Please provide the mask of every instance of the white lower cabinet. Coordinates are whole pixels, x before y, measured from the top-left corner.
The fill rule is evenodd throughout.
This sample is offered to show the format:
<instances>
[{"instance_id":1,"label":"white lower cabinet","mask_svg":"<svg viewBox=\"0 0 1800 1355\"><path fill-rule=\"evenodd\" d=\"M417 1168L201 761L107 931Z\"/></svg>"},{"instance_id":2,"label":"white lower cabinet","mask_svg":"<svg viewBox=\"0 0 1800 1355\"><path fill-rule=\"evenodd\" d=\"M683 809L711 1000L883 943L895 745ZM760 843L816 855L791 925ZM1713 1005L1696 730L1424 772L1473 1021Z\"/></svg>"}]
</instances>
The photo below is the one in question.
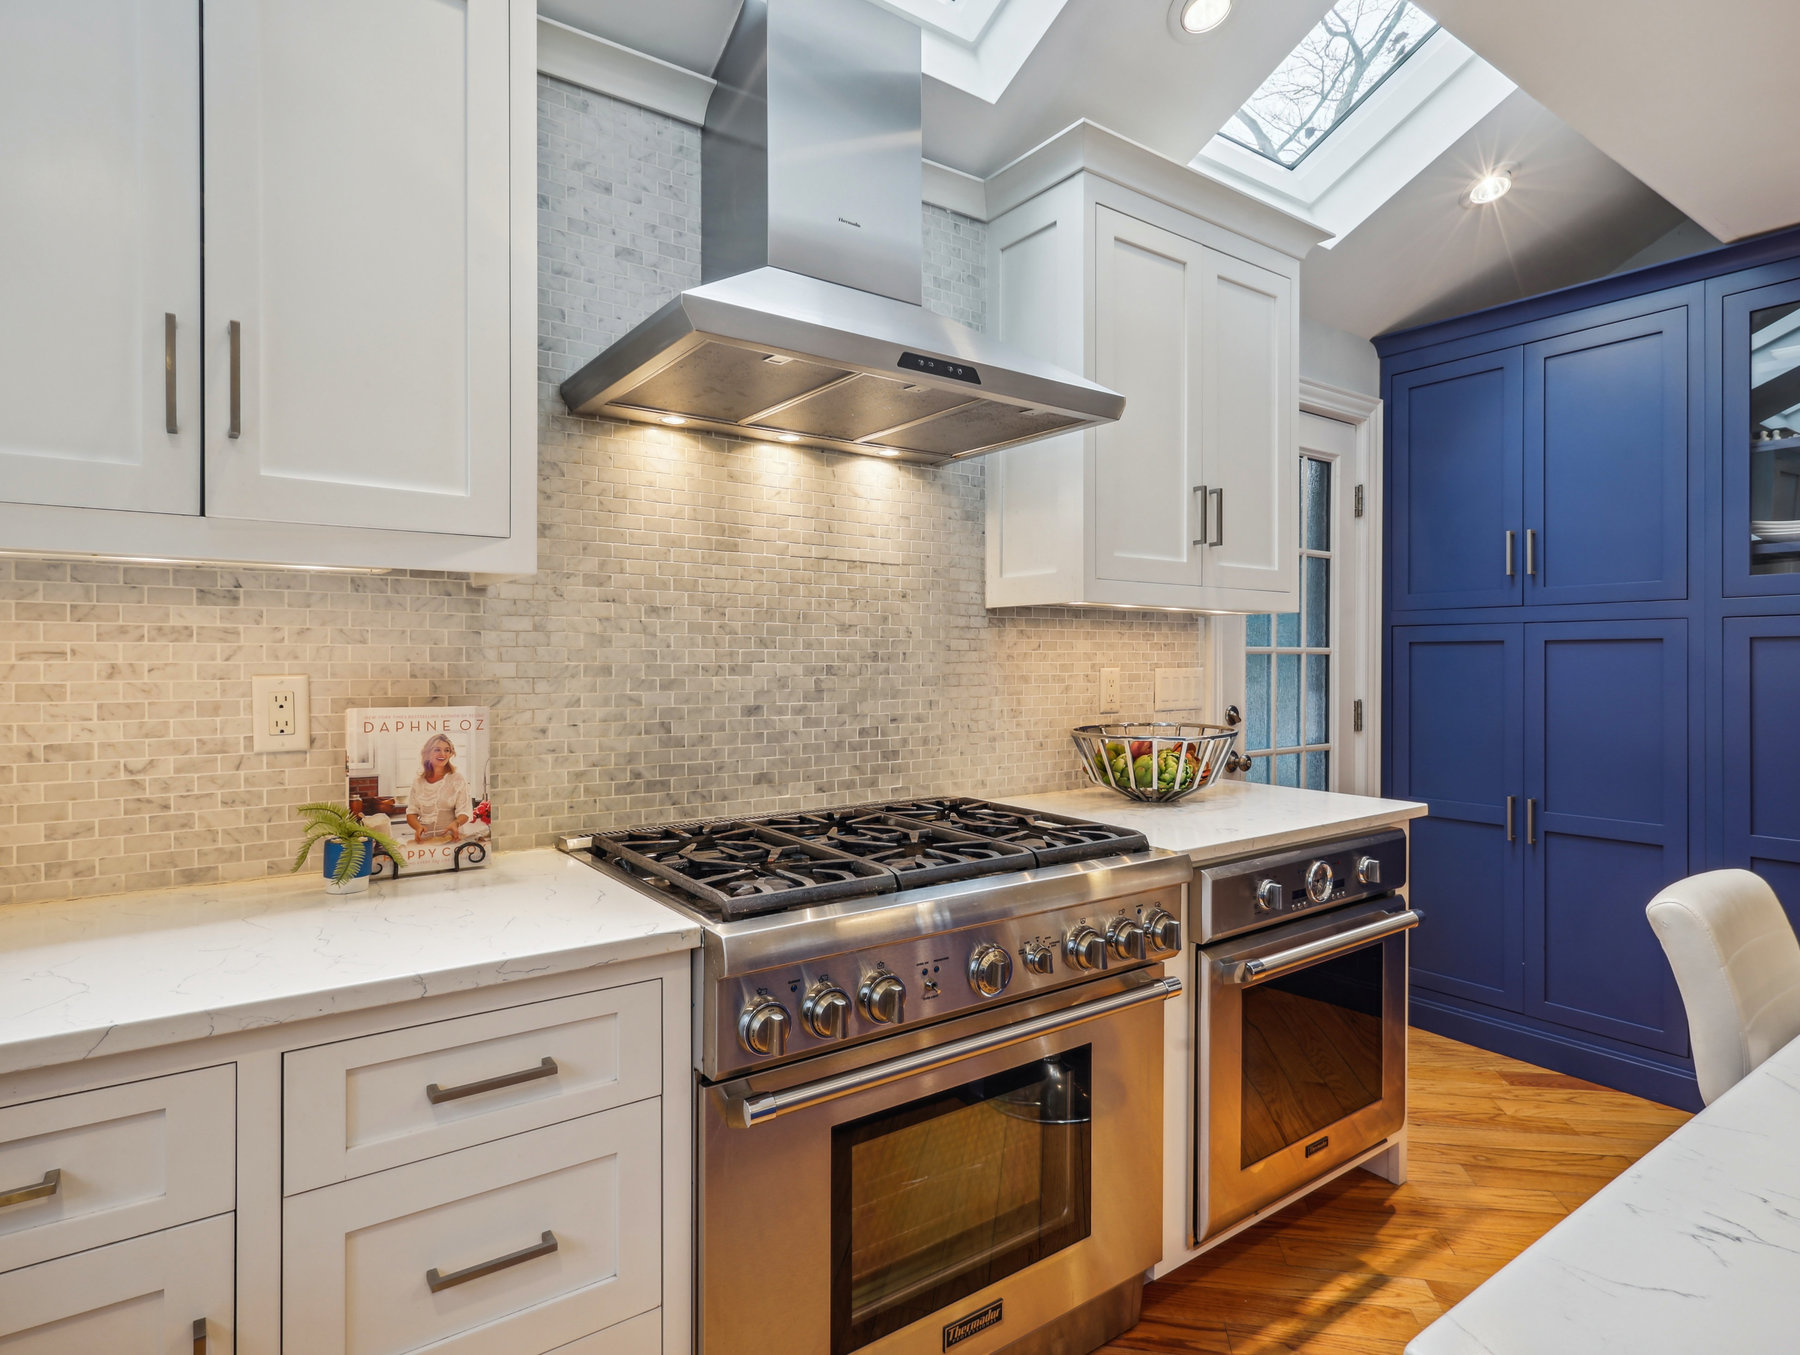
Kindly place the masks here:
<instances>
[{"instance_id":1,"label":"white lower cabinet","mask_svg":"<svg viewBox=\"0 0 1800 1355\"><path fill-rule=\"evenodd\" d=\"M543 1355L654 1309L661 1303L661 1101L654 1098L292 1197L284 1205L283 1349L308 1355L398 1355L427 1348L442 1355ZM593 1351L636 1350L623 1340L592 1345Z\"/></svg>"},{"instance_id":2,"label":"white lower cabinet","mask_svg":"<svg viewBox=\"0 0 1800 1355\"><path fill-rule=\"evenodd\" d=\"M227 1214L0 1274L0 1350L9 1355L230 1355L235 1351L234 1280L234 1218Z\"/></svg>"}]
</instances>

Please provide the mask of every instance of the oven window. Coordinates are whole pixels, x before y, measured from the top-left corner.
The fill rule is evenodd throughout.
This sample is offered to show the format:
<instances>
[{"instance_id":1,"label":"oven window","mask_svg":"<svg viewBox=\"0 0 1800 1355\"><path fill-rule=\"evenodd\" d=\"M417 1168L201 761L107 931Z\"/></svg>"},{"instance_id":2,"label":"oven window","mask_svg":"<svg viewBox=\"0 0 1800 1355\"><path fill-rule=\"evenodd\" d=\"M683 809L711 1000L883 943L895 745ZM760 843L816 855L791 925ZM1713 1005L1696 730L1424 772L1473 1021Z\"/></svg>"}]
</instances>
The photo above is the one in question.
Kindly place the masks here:
<instances>
[{"instance_id":1,"label":"oven window","mask_svg":"<svg viewBox=\"0 0 1800 1355\"><path fill-rule=\"evenodd\" d=\"M1245 1168L1291 1145L1311 1140L1333 1123L1380 1100L1383 1086L1382 1050L1383 946L1377 943L1244 990L1242 1001L1241 1165Z\"/></svg>"},{"instance_id":2,"label":"oven window","mask_svg":"<svg viewBox=\"0 0 1800 1355\"><path fill-rule=\"evenodd\" d=\"M836 1128L832 1162L833 1355L850 1353L1089 1236L1091 1184L1091 1046L1085 1046Z\"/></svg>"}]
</instances>

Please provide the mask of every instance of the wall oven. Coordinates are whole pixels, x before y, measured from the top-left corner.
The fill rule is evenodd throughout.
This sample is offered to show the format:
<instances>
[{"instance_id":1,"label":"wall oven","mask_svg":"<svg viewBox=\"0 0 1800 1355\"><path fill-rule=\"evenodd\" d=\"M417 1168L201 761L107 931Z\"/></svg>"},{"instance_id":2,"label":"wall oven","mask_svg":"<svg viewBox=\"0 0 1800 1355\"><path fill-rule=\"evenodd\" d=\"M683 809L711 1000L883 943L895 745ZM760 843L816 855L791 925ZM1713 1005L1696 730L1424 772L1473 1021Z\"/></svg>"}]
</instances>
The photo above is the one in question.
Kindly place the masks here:
<instances>
[{"instance_id":1,"label":"wall oven","mask_svg":"<svg viewBox=\"0 0 1800 1355\"><path fill-rule=\"evenodd\" d=\"M1204 868L1197 875L1193 910L1198 947L1195 987L1197 1073L1195 1240L1213 1237L1390 1140L1406 1123L1407 932L1420 921L1405 896L1406 836L1401 831L1317 843L1271 855Z\"/></svg>"},{"instance_id":2,"label":"wall oven","mask_svg":"<svg viewBox=\"0 0 1800 1355\"><path fill-rule=\"evenodd\" d=\"M819 1355L1086 1351L1136 1321L1143 1273L1159 1257L1163 1000L1180 986L1152 964L1114 973L932 1026L700 1089L700 1349L707 1355L779 1351ZM1055 1337L1033 1331L1059 1314Z\"/></svg>"}]
</instances>

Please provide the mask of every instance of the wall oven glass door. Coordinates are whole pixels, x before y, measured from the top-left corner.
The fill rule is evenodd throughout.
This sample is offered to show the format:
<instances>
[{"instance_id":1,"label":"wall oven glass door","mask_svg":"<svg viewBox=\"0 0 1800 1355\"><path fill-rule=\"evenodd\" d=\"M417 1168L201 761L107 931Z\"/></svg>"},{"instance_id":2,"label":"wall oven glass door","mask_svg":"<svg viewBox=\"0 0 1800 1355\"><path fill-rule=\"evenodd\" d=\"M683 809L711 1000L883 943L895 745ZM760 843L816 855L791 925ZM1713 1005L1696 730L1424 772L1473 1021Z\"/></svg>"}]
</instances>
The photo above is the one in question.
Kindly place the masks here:
<instances>
[{"instance_id":1,"label":"wall oven glass door","mask_svg":"<svg viewBox=\"0 0 1800 1355\"><path fill-rule=\"evenodd\" d=\"M832 1157L832 1355L845 1355L1088 1237L1091 1227L1092 1047L1086 1045L834 1128Z\"/></svg>"}]
</instances>

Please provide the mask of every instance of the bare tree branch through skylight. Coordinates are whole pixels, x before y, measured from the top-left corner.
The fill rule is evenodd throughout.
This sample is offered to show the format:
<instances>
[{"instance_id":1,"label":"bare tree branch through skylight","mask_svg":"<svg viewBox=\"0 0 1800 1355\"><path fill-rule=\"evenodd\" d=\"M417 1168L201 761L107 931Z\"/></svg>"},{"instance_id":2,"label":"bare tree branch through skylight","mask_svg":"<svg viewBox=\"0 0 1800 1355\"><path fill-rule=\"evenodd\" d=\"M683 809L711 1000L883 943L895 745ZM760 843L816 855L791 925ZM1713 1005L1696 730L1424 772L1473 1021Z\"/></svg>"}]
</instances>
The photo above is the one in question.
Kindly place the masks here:
<instances>
[{"instance_id":1,"label":"bare tree branch through skylight","mask_svg":"<svg viewBox=\"0 0 1800 1355\"><path fill-rule=\"evenodd\" d=\"M1221 130L1220 135L1284 166L1293 167L1353 111L1357 105L1437 29L1438 24L1409 0L1339 0Z\"/></svg>"}]
</instances>

